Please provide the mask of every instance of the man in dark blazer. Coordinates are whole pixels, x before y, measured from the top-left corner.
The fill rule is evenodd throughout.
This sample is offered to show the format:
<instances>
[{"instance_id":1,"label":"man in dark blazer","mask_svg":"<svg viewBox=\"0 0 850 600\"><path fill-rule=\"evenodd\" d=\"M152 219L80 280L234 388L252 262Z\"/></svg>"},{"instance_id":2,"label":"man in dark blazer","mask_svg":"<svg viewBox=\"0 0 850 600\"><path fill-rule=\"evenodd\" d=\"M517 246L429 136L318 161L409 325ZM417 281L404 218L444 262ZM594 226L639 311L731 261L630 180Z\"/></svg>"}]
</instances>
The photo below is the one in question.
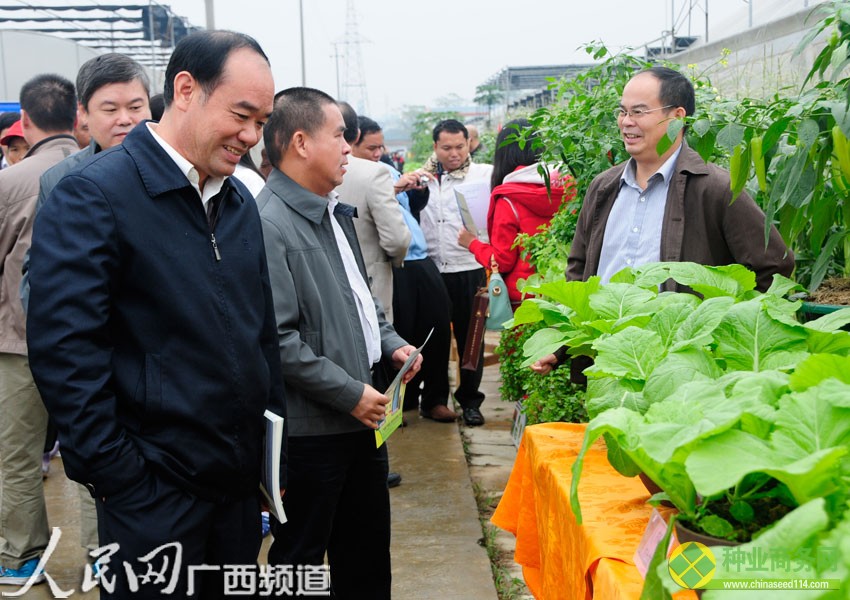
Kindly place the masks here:
<instances>
[{"instance_id":1,"label":"man in dark blazer","mask_svg":"<svg viewBox=\"0 0 850 600\"><path fill-rule=\"evenodd\" d=\"M284 414L283 391L271 293L259 215L250 192L230 176L241 156L257 143L273 105L273 81L267 57L251 37L226 31L203 31L183 38L173 53L165 74L166 111L159 123L143 122L117 147L103 151L62 179L47 199L37 219L32 250L28 327L31 367L41 395L58 428L67 474L88 487L97 502L100 545L114 544L100 578L102 598L223 597L224 566L255 564L261 541L259 487L265 408ZM171 553L172 566L165 582L140 578L147 572L146 555L159 552L152 560L161 567L164 553ZM125 561L140 579L125 574Z\"/></svg>"}]
</instances>

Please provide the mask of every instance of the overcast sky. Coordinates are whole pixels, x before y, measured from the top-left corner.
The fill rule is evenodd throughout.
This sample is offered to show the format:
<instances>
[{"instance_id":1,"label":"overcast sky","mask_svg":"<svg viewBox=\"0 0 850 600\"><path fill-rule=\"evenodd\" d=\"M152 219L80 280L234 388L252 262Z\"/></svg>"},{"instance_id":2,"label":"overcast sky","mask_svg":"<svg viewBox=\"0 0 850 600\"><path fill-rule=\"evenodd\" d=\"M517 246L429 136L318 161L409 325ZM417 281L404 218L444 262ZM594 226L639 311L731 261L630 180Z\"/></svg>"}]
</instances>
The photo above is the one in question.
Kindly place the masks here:
<instances>
[{"instance_id":1,"label":"overcast sky","mask_svg":"<svg viewBox=\"0 0 850 600\"><path fill-rule=\"evenodd\" d=\"M403 105L433 105L437 99L453 93L471 101L476 87L507 66L582 63L589 62L587 55L577 49L584 43L602 39L611 48L639 47L658 38L671 27L672 4L679 19L678 34L688 35L687 17L679 18L683 5L694 4L689 27L693 35L704 35L706 20L704 8L708 3L709 38L713 41L747 26L749 10L745 0L526 0L508 2L504 0L303 0L304 14L306 85L322 89L337 98L337 71L333 45L339 50L340 99L354 95L356 90L345 87L344 53L347 46L353 59L355 44L346 45L347 5L352 4L356 13L363 82L366 86L369 113L376 118L398 113ZM271 59L277 89L302 84L299 24L299 0L215 0L215 27L241 31L256 37ZM806 0L754 0L754 25L806 6ZM206 25L205 0L159 0L196 25Z\"/></svg>"}]
</instances>

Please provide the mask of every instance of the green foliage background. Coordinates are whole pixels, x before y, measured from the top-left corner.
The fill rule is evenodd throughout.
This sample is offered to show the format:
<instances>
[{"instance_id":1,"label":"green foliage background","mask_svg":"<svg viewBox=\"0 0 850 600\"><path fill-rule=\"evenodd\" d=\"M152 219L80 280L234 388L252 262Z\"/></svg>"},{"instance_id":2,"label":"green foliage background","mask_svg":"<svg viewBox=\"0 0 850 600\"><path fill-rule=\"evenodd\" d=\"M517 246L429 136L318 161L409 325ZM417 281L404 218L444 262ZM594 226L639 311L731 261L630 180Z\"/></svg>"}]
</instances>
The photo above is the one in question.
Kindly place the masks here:
<instances>
[{"instance_id":1,"label":"green foliage background","mask_svg":"<svg viewBox=\"0 0 850 600\"><path fill-rule=\"evenodd\" d=\"M427 159L433 150L433 128L441 121L447 119L453 119L462 120L460 114L454 111L437 111L435 112L422 112L417 115L414 122L411 136L412 140L412 144L409 155L409 164L408 171L421 166Z\"/></svg>"}]
</instances>

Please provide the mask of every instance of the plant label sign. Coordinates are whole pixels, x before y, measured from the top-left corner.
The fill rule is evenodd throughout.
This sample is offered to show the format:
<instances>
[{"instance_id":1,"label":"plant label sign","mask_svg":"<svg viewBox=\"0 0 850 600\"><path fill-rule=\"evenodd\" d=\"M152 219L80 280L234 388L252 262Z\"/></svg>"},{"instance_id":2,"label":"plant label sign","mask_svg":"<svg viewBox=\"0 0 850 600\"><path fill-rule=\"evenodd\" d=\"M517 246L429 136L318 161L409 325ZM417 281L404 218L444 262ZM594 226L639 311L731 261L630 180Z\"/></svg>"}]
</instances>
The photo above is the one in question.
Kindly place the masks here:
<instances>
[{"instance_id":1,"label":"plant label sign","mask_svg":"<svg viewBox=\"0 0 850 600\"><path fill-rule=\"evenodd\" d=\"M649 565L658 545L666 533L667 523L655 507L653 509L647 527L636 550L633 558L635 565L645 579ZM668 556L677 543L675 536L671 536L667 551Z\"/></svg>"}]
</instances>

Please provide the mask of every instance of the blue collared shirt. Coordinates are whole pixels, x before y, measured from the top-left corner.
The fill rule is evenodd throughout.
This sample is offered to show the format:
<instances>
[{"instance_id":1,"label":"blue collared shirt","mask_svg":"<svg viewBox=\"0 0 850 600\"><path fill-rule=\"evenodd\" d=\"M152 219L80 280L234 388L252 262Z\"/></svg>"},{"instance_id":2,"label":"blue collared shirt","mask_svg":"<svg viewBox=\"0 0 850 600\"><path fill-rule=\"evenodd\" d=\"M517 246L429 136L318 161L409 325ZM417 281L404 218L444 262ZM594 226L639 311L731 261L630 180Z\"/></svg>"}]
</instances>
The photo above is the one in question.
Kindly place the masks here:
<instances>
[{"instance_id":1,"label":"blue collared shirt","mask_svg":"<svg viewBox=\"0 0 850 600\"><path fill-rule=\"evenodd\" d=\"M411 240L404 260L420 260L428 258L427 247L424 234L419 223L412 214L410 210L409 200L406 192L401 192L395 195L401 207L401 211L405 222L411 232ZM382 163L387 167L390 172L394 182L398 182L402 174L392 166Z\"/></svg>"},{"instance_id":2,"label":"blue collared shirt","mask_svg":"<svg viewBox=\"0 0 850 600\"><path fill-rule=\"evenodd\" d=\"M634 159L630 159L620 178L620 189L606 224L599 264L598 273L603 283L607 283L614 274L626 267L636 267L648 263L660 261L660 249L663 221L669 185L675 164L681 150L681 145L648 180L646 189L641 189L636 180L636 165Z\"/></svg>"}]
</instances>

